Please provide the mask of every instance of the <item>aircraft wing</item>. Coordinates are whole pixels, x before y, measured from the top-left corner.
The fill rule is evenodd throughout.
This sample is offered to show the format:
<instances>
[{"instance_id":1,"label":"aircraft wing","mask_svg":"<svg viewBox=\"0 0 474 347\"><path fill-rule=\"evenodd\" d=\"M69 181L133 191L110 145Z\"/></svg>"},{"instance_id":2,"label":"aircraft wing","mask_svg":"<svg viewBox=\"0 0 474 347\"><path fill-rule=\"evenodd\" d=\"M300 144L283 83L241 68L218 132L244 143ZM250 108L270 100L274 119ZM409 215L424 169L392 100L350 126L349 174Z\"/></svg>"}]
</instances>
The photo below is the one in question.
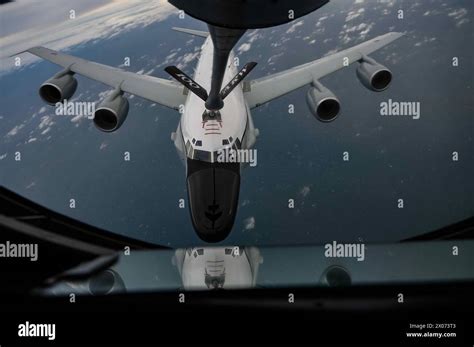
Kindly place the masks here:
<instances>
[{"instance_id":1,"label":"aircraft wing","mask_svg":"<svg viewBox=\"0 0 474 347\"><path fill-rule=\"evenodd\" d=\"M351 64L359 60L365 55L367 55L385 46L404 35L403 33L391 32L386 34L365 42L356 46L331 55L284 71L251 81L245 95L250 108L254 108L310 83L345 67L343 58L348 57L348 63Z\"/></svg>"},{"instance_id":2,"label":"aircraft wing","mask_svg":"<svg viewBox=\"0 0 474 347\"><path fill-rule=\"evenodd\" d=\"M116 68L89 61L62 53L43 47L34 47L25 51L35 55L65 68L69 68L73 72L115 88L120 86L121 90L168 107L174 109L179 109L179 105L184 104L186 99L183 86L173 81L168 80L145 75L141 75L129 72Z\"/></svg>"},{"instance_id":3,"label":"aircraft wing","mask_svg":"<svg viewBox=\"0 0 474 347\"><path fill-rule=\"evenodd\" d=\"M172 27L173 30L184 33L194 36L198 36L201 37L206 38L210 35L209 32L202 31L184 28L176 27Z\"/></svg>"}]
</instances>

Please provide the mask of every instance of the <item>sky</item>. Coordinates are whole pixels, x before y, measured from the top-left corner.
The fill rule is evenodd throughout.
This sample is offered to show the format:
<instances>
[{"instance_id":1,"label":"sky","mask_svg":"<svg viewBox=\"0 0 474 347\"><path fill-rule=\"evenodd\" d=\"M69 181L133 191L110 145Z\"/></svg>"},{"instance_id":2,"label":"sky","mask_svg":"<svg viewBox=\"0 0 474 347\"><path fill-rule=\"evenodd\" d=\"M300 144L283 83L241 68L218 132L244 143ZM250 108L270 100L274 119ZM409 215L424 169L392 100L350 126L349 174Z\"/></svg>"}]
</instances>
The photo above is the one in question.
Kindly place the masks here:
<instances>
[{"instance_id":1,"label":"sky","mask_svg":"<svg viewBox=\"0 0 474 347\"><path fill-rule=\"evenodd\" d=\"M109 38L140 26L145 26L165 18L178 11L165 0L150 1L134 0L85 0L72 2L61 0L49 0L45 1L33 0L21 0L1 6L0 11L1 34L0 43L0 73L11 70L11 56L28 48L40 45L57 50L62 50L89 41L99 40L105 37ZM22 64L27 64L38 60L38 58L28 55L24 55ZM75 10L75 19L71 19L71 10Z\"/></svg>"},{"instance_id":2,"label":"sky","mask_svg":"<svg viewBox=\"0 0 474 347\"><path fill-rule=\"evenodd\" d=\"M236 50L240 60L260 62L248 78L256 78L290 68L349 47L390 31L404 31L407 35L372 56L394 71L393 85L385 93L373 93L360 86L353 65L321 80L341 101L341 114L335 122L323 125L312 117L305 103L306 87L251 111L260 134L257 144L259 165L243 171L239 209L234 228L227 242L233 244L306 244L334 240L394 241L444 226L472 215L474 211L474 165L472 85L473 50L466 43L473 40L472 0L352 0L333 1L315 13L279 27L250 31L239 41ZM130 113L122 128L111 134L100 133L86 117L57 117L40 99L37 91L40 84L58 71L58 67L23 54L21 68L14 67L12 58L1 58L0 79L2 109L0 113L0 183L52 209L103 228L154 242L182 246L199 243L186 209L176 211L176 201L186 196L184 169L169 138L180 120L175 112L130 95ZM44 3L56 3L46 17L31 18L30 6L34 1L20 1L0 7L1 23L10 23L11 31L0 39L0 55L5 56L39 44L84 58L142 74L168 78L163 69L172 63L192 75L202 40L169 30L174 25L205 31L205 25L191 18L180 20L175 9L163 1L71 1L80 15L74 20L68 19L70 9L63 1L51 0ZM380 117L378 104L390 98L397 101L421 101L421 119ZM110 92L110 88L78 76L79 88L72 101L100 101ZM123 150L131 150L134 159L128 167L121 164ZM70 211L65 202L71 194L78 197L78 208ZM13 153L18 150L24 154L25 160L20 167L13 160ZM407 204L403 212L396 209L396 200L403 195ZM457 71L450 66L453 55L459 56L461 64ZM461 161L453 163L450 156L454 150L460 151ZM351 152L351 162L340 161L342 151ZM398 20L395 15L399 8L405 9L405 21ZM296 207L290 211L286 205L289 197L296 199ZM132 67L123 66L123 55L131 56ZM295 115L288 115L288 104L296 105Z\"/></svg>"}]
</instances>

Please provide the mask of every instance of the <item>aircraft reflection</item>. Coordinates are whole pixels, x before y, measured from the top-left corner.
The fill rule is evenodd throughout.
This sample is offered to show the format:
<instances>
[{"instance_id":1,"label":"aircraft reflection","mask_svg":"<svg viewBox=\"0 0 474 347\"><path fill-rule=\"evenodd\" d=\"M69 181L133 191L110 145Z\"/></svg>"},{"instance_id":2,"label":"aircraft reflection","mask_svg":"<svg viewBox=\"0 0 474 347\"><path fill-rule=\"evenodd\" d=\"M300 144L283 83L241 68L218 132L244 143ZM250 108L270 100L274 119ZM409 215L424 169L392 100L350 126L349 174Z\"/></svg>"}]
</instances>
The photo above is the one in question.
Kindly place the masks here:
<instances>
[{"instance_id":1,"label":"aircraft reflection","mask_svg":"<svg viewBox=\"0 0 474 347\"><path fill-rule=\"evenodd\" d=\"M263 259L258 248L254 247L196 247L176 250L172 261L173 265L177 267L181 277L184 289L197 290L232 288L250 288L255 287L258 274L259 265L263 263Z\"/></svg>"}]
</instances>

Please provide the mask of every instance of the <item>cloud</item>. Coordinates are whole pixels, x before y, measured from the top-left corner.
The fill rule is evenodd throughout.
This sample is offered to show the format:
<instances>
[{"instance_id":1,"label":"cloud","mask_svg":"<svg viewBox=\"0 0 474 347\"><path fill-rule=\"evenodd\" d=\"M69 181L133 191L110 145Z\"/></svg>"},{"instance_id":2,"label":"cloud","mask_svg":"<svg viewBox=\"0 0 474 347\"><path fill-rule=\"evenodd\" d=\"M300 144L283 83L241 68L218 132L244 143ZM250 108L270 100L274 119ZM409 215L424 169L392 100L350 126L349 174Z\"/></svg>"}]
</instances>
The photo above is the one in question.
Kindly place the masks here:
<instances>
[{"instance_id":1,"label":"cloud","mask_svg":"<svg viewBox=\"0 0 474 347\"><path fill-rule=\"evenodd\" d=\"M69 19L65 21L50 21L34 28L26 22L23 26L30 29L18 31L0 39L0 74L14 70L14 58L8 57L31 47L40 45L57 50L62 50L89 41L109 38L134 29L138 27L143 27L164 19L176 12L176 9L164 0L151 1L131 0L116 0L85 13L78 12L76 19ZM25 53L22 57L22 67L40 59ZM27 14L22 15L19 11L15 14L17 21L25 22ZM57 12L51 11L52 15Z\"/></svg>"},{"instance_id":2,"label":"cloud","mask_svg":"<svg viewBox=\"0 0 474 347\"><path fill-rule=\"evenodd\" d=\"M468 23L471 21L465 16L469 13L468 12L465 8L459 8L461 9L452 10L449 14L448 12L448 16L454 18L456 21L456 26L459 27L464 24Z\"/></svg>"},{"instance_id":3,"label":"cloud","mask_svg":"<svg viewBox=\"0 0 474 347\"><path fill-rule=\"evenodd\" d=\"M454 10L449 13L448 16L458 20L465 16L468 12L465 8L459 8L461 9Z\"/></svg>"},{"instance_id":4,"label":"cloud","mask_svg":"<svg viewBox=\"0 0 474 347\"><path fill-rule=\"evenodd\" d=\"M304 197L305 197L310 193L311 189L309 186L305 186L301 189L300 194Z\"/></svg>"},{"instance_id":5,"label":"cloud","mask_svg":"<svg viewBox=\"0 0 474 347\"><path fill-rule=\"evenodd\" d=\"M362 15L365 11L365 9L363 8L358 9L360 10L354 11L350 11L347 16L345 20L345 22L348 22L353 20L357 18Z\"/></svg>"},{"instance_id":6,"label":"cloud","mask_svg":"<svg viewBox=\"0 0 474 347\"><path fill-rule=\"evenodd\" d=\"M240 45L237 49L238 52L241 53L249 51L251 48L251 43L244 43Z\"/></svg>"},{"instance_id":7,"label":"cloud","mask_svg":"<svg viewBox=\"0 0 474 347\"><path fill-rule=\"evenodd\" d=\"M42 119L41 120L39 125L38 128L41 129L48 127L54 124L52 116L44 116L40 118Z\"/></svg>"},{"instance_id":8,"label":"cloud","mask_svg":"<svg viewBox=\"0 0 474 347\"><path fill-rule=\"evenodd\" d=\"M196 52L192 52L184 54L183 56L178 59L180 60L179 63L177 65L177 67L181 69L185 69L189 64L200 56L200 51L194 51Z\"/></svg>"},{"instance_id":9,"label":"cloud","mask_svg":"<svg viewBox=\"0 0 474 347\"><path fill-rule=\"evenodd\" d=\"M15 136L18 132L20 130L24 127L24 124L20 124L22 125L18 125L11 129L6 135L8 137L10 137Z\"/></svg>"},{"instance_id":10,"label":"cloud","mask_svg":"<svg viewBox=\"0 0 474 347\"><path fill-rule=\"evenodd\" d=\"M295 32L297 27L302 26L304 24L304 20L301 20L295 23L291 26L290 27L286 32L286 34L289 34Z\"/></svg>"},{"instance_id":11,"label":"cloud","mask_svg":"<svg viewBox=\"0 0 474 347\"><path fill-rule=\"evenodd\" d=\"M251 230L255 228L255 219L253 216L244 220L244 229L247 230Z\"/></svg>"}]
</instances>

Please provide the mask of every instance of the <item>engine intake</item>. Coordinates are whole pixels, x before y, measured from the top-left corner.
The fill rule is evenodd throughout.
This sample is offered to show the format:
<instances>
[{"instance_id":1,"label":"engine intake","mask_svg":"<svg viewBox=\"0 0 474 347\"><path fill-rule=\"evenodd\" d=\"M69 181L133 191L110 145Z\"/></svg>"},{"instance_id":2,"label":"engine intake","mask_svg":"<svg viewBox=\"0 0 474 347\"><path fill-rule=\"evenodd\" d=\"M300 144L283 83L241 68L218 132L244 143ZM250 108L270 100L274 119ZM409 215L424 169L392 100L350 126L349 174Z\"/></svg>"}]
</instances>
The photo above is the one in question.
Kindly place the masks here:
<instances>
[{"instance_id":1,"label":"engine intake","mask_svg":"<svg viewBox=\"0 0 474 347\"><path fill-rule=\"evenodd\" d=\"M76 91L78 83L77 81L70 72L61 72L45 82L41 85L39 90L39 94L43 101L51 105L55 105L56 103L61 102L72 97Z\"/></svg>"},{"instance_id":2,"label":"engine intake","mask_svg":"<svg viewBox=\"0 0 474 347\"><path fill-rule=\"evenodd\" d=\"M129 107L129 103L127 99L123 96L123 92L119 90L116 90L102 102L96 110L94 114L94 123L99 130L106 132L112 132L120 128L123 123L128 115Z\"/></svg>"},{"instance_id":3,"label":"engine intake","mask_svg":"<svg viewBox=\"0 0 474 347\"><path fill-rule=\"evenodd\" d=\"M360 64L357 69L357 76L360 81L364 86L370 90L374 91L379 92L386 90L389 86L392 80L392 74L390 70L384 66L380 64L373 59L366 56L364 56L360 62Z\"/></svg>"},{"instance_id":4,"label":"engine intake","mask_svg":"<svg viewBox=\"0 0 474 347\"><path fill-rule=\"evenodd\" d=\"M319 81L313 81L312 86L309 90L307 94L306 100L309 108L314 117L323 122L330 122L336 119L339 113L340 109L340 103L336 96L327 88L322 85Z\"/></svg>"},{"instance_id":5,"label":"engine intake","mask_svg":"<svg viewBox=\"0 0 474 347\"><path fill-rule=\"evenodd\" d=\"M107 269L99 273L90 278L88 285L89 293L93 295L106 295L126 292L126 288L123 280L121 276L115 271L111 269Z\"/></svg>"}]
</instances>

